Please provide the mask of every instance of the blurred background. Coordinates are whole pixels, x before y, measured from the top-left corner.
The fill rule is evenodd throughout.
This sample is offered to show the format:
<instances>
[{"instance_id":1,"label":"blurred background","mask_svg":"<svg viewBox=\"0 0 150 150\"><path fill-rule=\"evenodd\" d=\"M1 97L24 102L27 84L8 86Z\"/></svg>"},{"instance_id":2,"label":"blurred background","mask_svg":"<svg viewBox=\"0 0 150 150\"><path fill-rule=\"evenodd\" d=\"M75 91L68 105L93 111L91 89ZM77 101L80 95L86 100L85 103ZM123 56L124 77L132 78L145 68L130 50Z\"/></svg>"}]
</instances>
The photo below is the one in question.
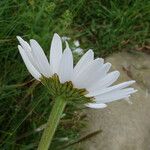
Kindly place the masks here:
<instances>
[{"instance_id":1,"label":"blurred background","mask_svg":"<svg viewBox=\"0 0 150 150\"><path fill-rule=\"evenodd\" d=\"M79 40L81 46L84 50L84 52L90 48L94 50L96 56L105 57L119 51L142 51L146 53L150 53L150 0L76 0L58 0L54 1L46 0L1 0L0 3L0 82L0 149L13 150L28 150L35 149L41 136L42 130L50 112L51 106L51 99L46 89L31 77L26 68L18 52L16 36L19 35L23 37L27 41L32 38L37 40L41 45L48 56L49 52L49 48L52 37L55 32L62 36L66 36L70 38L69 42L71 46L74 40ZM52 148L55 150L64 148L59 146L64 146L76 142L80 139L80 129L86 126L86 122L80 112L80 108L76 108L75 106L68 106L63 114L61 122L53 142ZM70 150L76 149L70 146L63 149ZM79 56L75 54L75 60L77 60Z\"/></svg>"}]
</instances>

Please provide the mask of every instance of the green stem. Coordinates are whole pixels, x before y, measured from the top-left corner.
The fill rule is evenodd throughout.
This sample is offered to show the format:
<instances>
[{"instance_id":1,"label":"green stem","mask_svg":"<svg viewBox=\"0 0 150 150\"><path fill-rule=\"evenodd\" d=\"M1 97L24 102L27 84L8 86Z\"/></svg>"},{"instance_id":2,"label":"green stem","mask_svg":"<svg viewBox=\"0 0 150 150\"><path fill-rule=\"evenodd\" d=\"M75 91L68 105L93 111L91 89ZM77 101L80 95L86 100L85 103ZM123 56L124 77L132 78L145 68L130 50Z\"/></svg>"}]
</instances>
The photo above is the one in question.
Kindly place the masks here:
<instances>
[{"instance_id":1,"label":"green stem","mask_svg":"<svg viewBox=\"0 0 150 150\"><path fill-rule=\"evenodd\" d=\"M59 123L60 117L61 119L62 114L67 102L63 97L57 97L55 100L55 102L52 109L50 116L48 120L47 125L42 135L38 148L38 150L48 150L50 145L52 141L53 136Z\"/></svg>"}]
</instances>

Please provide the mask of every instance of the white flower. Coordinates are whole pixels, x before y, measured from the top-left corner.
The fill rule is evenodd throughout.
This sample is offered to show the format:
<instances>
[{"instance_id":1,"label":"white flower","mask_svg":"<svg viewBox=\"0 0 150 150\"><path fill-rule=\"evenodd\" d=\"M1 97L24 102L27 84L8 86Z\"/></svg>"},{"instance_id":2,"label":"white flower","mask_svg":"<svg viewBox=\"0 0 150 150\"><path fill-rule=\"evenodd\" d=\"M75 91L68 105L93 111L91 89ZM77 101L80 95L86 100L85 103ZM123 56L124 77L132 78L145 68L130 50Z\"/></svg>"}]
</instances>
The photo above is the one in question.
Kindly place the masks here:
<instances>
[{"instance_id":1,"label":"white flower","mask_svg":"<svg viewBox=\"0 0 150 150\"><path fill-rule=\"evenodd\" d=\"M80 45L79 41L77 40L76 40L73 42L76 47L79 47Z\"/></svg>"},{"instance_id":2,"label":"white flower","mask_svg":"<svg viewBox=\"0 0 150 150\"><path fill-rule=\"evenodd\" d=\"M79 47L77 48L72 51L78 54L78 55L82 55L83 53L83 49Z\"/></svg>"},{"instance_id":3,"label":"white flower","mask_svg":"<svg viewBox=\"0 0 150 150\"><path fill-rule=\"evenodd\" d=\"M67 81L71 81L74 87L80 89L84 88L89 92L84 97L94 97L94 103L90 103L86 104L87 107L94 108L103 108L107 106L106 104L113 101L128 98L131 94L136 92L137 90L128 87L136 81L129 81L116 85L111 86L118 78L120 74L117 70L109 73L108 72L111 66L111 63L104 63L104 60L101 58L94 59L94 54L92 50L87 51L73 68L73 58L72 53L67 42L66 43L66 47L64 51L62 51L62 43L61 39L59 35L55 33L51 43L50 54L50 62L46 57L44 52L39 44L35 40L31 39L29 44L20 37L18 35L17 37L20 43L18 46L19 51L22 57L27 68L34 78L40 80L44 76L47 78L51 77L55 74L57 74L61 83L65 83Z\"/></svg>"},{"instance_id":4,"label":"white flower","mask_svg":"<svg viewBox=\"0 0 150 150\"><path fill-rule=\"evenodd\" d=\"M61 38L63 42L68 41L72 38L66 36L62 36Z\"/></svg>"}]
</instances>

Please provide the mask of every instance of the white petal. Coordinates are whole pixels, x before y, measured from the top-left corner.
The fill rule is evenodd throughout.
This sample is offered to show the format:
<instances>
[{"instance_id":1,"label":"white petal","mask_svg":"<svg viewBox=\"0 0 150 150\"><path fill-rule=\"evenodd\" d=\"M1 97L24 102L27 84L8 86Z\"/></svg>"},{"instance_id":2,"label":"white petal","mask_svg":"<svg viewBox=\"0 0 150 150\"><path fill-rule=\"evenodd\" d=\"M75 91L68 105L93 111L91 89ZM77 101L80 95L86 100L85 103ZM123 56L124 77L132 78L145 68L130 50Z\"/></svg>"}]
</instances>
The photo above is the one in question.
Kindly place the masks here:
<instances>
[{"instance_id":1,"label":"white petal","mask_svg":"<svg viewBox=\"0 0 150 150\"><path fill-rule=\"evenodd\" d=\"M31 48L29 44L19 36L17 36L17 38L19 42L25 51L26 50L31 50Z\"/></svg>"},{"instance_id":2,"label":"white petal","mask_svg":"<svg viewBox=\"0 0 150 150\"><path fill-rule=\"evenodd\" d=\"M73 58L72 53L68 45L68 43L66 43L66 48L63 53L61 61L59 68L59 72L58 73L61 83L63 83L67 81L70 81L73 73Z\"/></svg>"},{"instance_id":3,"label":"white petal","mask_svg":"<svg viewBox=\"0 0 150 150\"><path fill-rule=\"evenodd\" d=\"M98 109L107 107L107 105L103 103L89 103L84 105L90 108Z\"/></svg>"},{"instance_id":4,"label":"white petal","mask_svg":"<svg viewBox=\"0 0 150 150\"><path fill-rule=\"evenodd\" d=\"M80 72L78 71L82 71L80 70L85 66L91 61L94 59L94 52L91 50L88 51L83 55L74 68L73 73L73 77L74 77Z\"/></svg>"},{"instance_id":5,"label":"white petal","mask_svg":"<svg viewBox=\"0 0 150 150\"><path fill-rule=\"evenodd\" d=\"M75 86L75 87L80 88L87 88L88 90L88 86L89 87L96 82L97 82L98 79L104 76L109 69L111 65L110 63L107 63L103 65L101 61L98 60L100 59L95 59L97 60L91 61L93 62L89 64L91 65L89 65L79 73L75 79L74 78L73 82Z\"/></svg>"},{"instance_id":6,"label":"white petal","mask_svg":"<svg viewBox=\"0 0 150 150\"><path fill-rule=\"evenodd\" d=\"M106 93L112 91L122 89L127 87L136 82L134 80L130 80L132 81L129 81L116 85L103 89L98 90L89 92L86 96L88 97L95 96Z\"/></svg>"},{"instance_id":7,"label":"white petal","mask_svg":"<svg viewBox=\"0 0 150 150\"><path fill-rule=\"evenodd\" d=\"M52 69L53 74L56 73L58 73L58 71L62 55L62 43L61 39L59 35L55 33L52 40L50 51L50 62Z\"/></svg>"},{"instance_id":8,"label":"white petal","mask_svg":"<svg viewBox=\"0 0 150 150\"><path fill-rule=\"evenodd\" d=\"M32 39L31 38L30 43L32 49L32 53L34 58L38 64L38 69L39 67L40 71L44 76L49 77L53 74L52 73L51 70L50 65L43 50L39 44L38 43L38 42Z\"/></svg>"},{"instance_id":9,"label":"white petal","mask_svg":"<svg viewBox=\"0 0 150 150\"><path fill-rule=\"evenodd\" d=\"M109 86L115 82L118 78L120 75L119 71L114 71L110 73L105 76L105 77L101 79L91 87L87 89L90 91L94 91L103 89Z\"/></svg>"},{"instance_id":10,"label":"white petal","mask_svg":"<svg viewBox=\"0 0 150 150\"><path fill-rule=\"evenodd\" d=\"M40 69L38 67L38 63L37 65L36 58L35 60L32 54L30 45L24 40L19 36L17 36L17 38L19 41L19 42L24 50L30 61L35 68L40 72Z\"/></svg>"},{"instance_id":11,"label":"white petal","mask_svg":"<svg viewBox=\"0 0 150 150\"><path fill-rule=\"evenodd\" d=\"M95 97L97 104L98 102L101 103L106 103L111 102L117 100L123 99L129 97L130 95L131 94L136 92L138 91L133 89L135 88L127 88L125 89L113 91L99 95Z\"/></svg>"},{"instance_id":12,"label":"white petal","mask_svg":"<svg viewBox=\"0 0 150 150\"><path fill-rule=\"evenodd\" d=\"M40 80L41 76L41 75L35 68L31 63L23 48L19 45L18 44L18 48L24 62L28 70L35 79Z\"/></svg>"}]
</instances>

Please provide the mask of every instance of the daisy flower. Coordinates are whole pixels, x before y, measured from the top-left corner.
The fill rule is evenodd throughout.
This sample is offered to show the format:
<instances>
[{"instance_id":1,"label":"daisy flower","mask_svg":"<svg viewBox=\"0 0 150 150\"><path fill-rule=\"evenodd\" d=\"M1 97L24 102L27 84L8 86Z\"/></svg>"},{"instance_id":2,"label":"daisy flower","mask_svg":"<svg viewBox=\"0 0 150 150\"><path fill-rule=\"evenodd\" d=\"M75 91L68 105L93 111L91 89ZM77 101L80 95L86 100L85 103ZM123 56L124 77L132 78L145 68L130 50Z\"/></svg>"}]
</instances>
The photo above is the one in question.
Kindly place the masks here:
<instances>
[{"instance_id":1,"label":"daisy flower","mask_svg":"<svg viewBox=\"0 0 150 150\"><path fill-rule=\"evenodd\" d=\"M80 104L81 103L88 107L97 109L106 107L108 103L116 100L125 99L129 98L131 94L137 91L133 88L128 87L136 81L129 81L116 85L111 86L118 78L120 74L118 71L109 72L111 65L110 63L104 63L104 60L102 58L98 58L94 59L94 54L92 50L87 51L81 58L74 67L73 61L73 57L72 52L69 47L68 43L65 40L66 46L64 52L62 46L62 41L59 35L55 33L53 37L50 49L50 56L48 60L43 50L36 40L31 39L29 44L17 35L17 38L21 44L18 47L19 51L26 66L28 70L34 78L38 80L45 86L46 86L55 101L52 108L50 115L38 146L38 150L48 150L51 143L60 119L64 110L68 102Z\"/></svg>"},{"instance_id":2,"label":"daisy flower","mask_svg":"<svg viewBox=\"0 0 150 150\"><path fill-rule=\"evenodd\" d=\"M34 78L40 81L49 88L53 95L61 94L65 93L66 96L74 98L79 100L80 98L85 99L84 104L88 107L97 109L98 108L103 108L107 106L107 103L118 100L128 98L133 92L134 94L137 90L128 86L136 82L133 80L121 83L116 85L112 85L118 78L121 74L117 71L109 72L112 64L108 62L104 63L104 58L98 58L94 59L94 52L91 50L87 51L81 58L75 66L73 64L73 57L72 52L67 42L66 42L66 47L63 52L62 41L59 35L55 33L53 37L50 49L50 56L48 60L43 50L37 41L33 39L30 40L30 43L28 43L20 37L18 35L17 38L19 41L20 45L17 46L24 62L28 70Z\"/></svg>"}]
</instances>

